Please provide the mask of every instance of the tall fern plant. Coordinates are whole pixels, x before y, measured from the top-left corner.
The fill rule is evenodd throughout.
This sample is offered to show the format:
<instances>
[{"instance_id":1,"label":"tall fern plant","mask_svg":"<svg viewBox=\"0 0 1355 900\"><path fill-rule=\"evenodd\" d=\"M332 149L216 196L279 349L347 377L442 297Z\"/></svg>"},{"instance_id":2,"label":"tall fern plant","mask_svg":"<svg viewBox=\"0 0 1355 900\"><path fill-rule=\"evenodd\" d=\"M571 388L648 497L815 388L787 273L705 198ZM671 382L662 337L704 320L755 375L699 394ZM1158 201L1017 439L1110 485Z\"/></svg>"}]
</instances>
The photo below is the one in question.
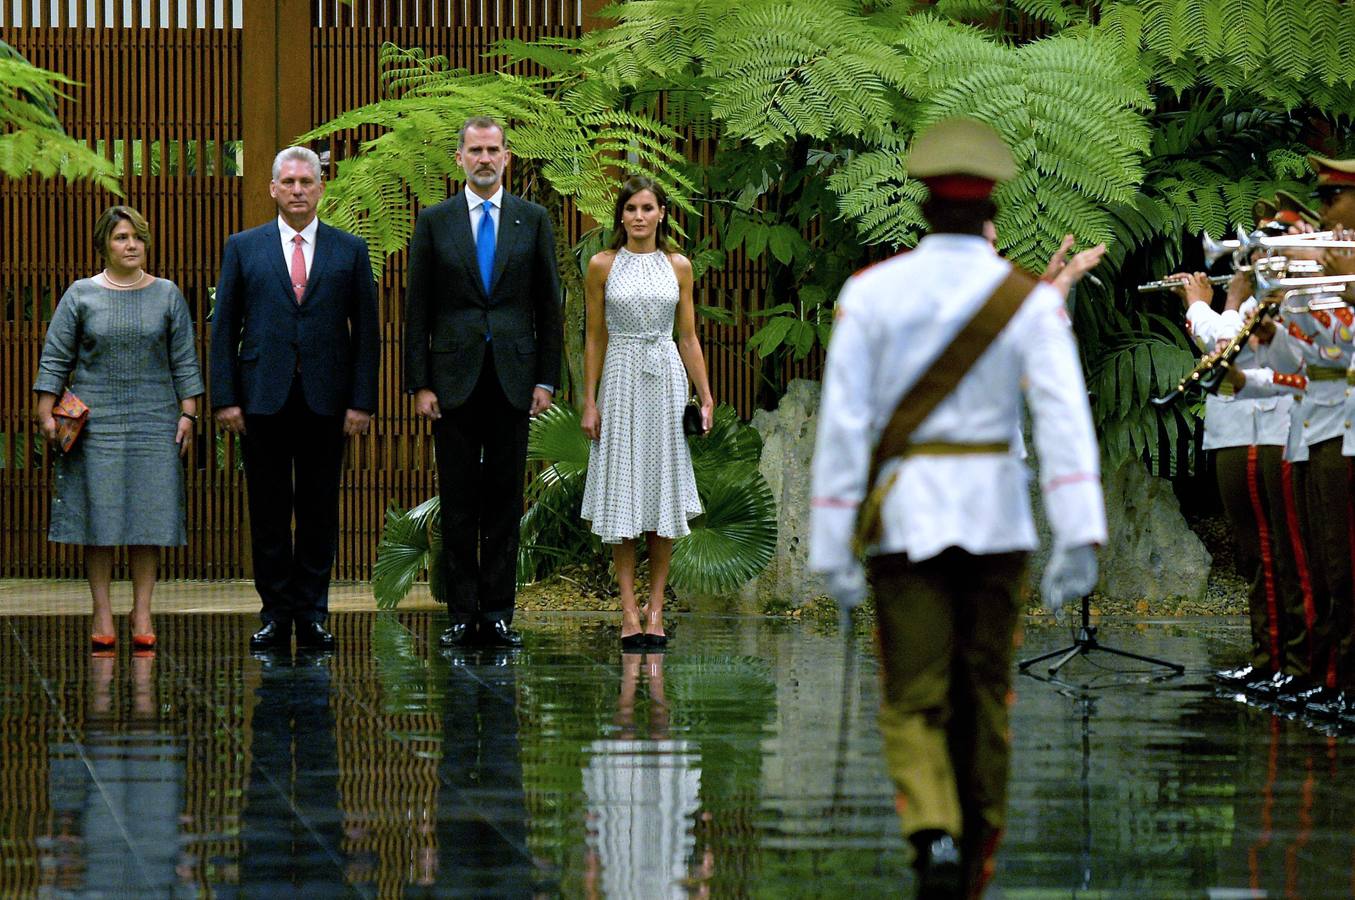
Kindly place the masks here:
<instances>
[{"instance_id":1,"label":"tall fern plant","mask_svg":"<svg viewBox=\"0 0 1355 900\"><path fill-rule=\"evenodd\" d=\"M709 594L730 594L759 574L773 558L777 529L775 501L757 466L762 444L756 431L740 422L732 406L719 405L710 433L688 441L703 514L691 523L691 533L675 542L670 577L673 587ZM603 577L611 558L580 515L591 444L581 431L578 411L558 403L532 421L528 457L544 466L528 488L529 508L522 518L517 580L521 585L545 578L567 566L583 566ZM441 546L436 497L409 511L389 510L373 573L373 591L380 609L394 608L409 593L421 572L428 572L432 596L445 603L440 564Z\"/></svg>"}]
</instances>

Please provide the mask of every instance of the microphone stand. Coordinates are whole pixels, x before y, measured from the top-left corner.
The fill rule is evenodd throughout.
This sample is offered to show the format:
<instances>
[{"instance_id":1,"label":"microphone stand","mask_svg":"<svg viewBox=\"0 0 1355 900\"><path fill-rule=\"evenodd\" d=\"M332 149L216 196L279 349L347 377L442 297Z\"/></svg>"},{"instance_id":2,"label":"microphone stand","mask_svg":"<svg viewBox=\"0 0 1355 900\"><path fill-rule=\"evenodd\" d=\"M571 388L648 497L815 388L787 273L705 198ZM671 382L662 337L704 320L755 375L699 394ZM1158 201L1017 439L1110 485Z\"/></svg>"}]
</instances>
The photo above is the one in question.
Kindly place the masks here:
<instances>
[{"instance_id":1,"label":"microphone stand","mask_svg":"<svg viewBox=\"0 0 1355 900\"><path fill-rule=\"evenodd\" d=\"M1090 594L1083 596L1081 600L1081 623L1073 644L1023 661L1018 662L1018 671L1024 672L1033 665L1055 657L1060 657L1048 670L1050 675L1056 675L1063 666L1076 656L1085 655L1096 650L1170 669L1177 675L1184 674L1184 666L1164 660L1135 653L1103 645L1097 639L1097 627L1090 624Z\"/></svg>"}]
</instances>

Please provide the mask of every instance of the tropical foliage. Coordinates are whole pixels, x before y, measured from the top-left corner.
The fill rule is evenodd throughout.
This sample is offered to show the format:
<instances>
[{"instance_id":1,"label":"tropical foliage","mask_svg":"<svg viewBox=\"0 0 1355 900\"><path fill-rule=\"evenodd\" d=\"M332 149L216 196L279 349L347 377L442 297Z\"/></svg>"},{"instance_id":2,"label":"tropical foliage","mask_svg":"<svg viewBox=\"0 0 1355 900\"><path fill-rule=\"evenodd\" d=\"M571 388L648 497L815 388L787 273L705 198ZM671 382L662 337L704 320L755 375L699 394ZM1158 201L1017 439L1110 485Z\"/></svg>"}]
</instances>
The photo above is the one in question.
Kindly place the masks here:
<instances>
[{"instance_id":1,"label":"tropical foliage","mask_svg":"<svg viewBox=\"0 0 1355 900\"><path fill-rule=\"evenodd\" d=\"M999 193L998 246L1017 261L1037 269L1067 231L1082 245L1104 240L1111 248L1098 282L1084 282L1073 303L1097 419L1112 466L1129 457L1146 458L1165 474L1192 468L1199 410L1186 404L1159 409L1144 401L1169 389L1192 362L1178 301L1169 295L1140 298L1131 286L1180 269L1202 268L1198 235L1250 224L1252 203L1280 188L1305 193L1309 148L1344 156L1355 152L1343 126L1355 111L1355 7L1340 0L941 0L743 0L635 0L607 8L612 24L580 37L501 42L495 50L502 72L472 76L413 50L388 47L383 54L387 98L319 127L307 139L374 125L380 134L341 165L327 213L390 252L406 245L413 205L444 197L459 119L473 111L504 116L520 161L519 186L563 217L566 197L599 222L607 220L609 187L617 166L653 176L670 191L697 271L734 262L758 268L757 287L704 291L705 315L758 324L747 350L761 358L764 406L776 402L793 359L807 359L829 339L832 299L848 274L863 263L913 243L921 232L921 187L905 175L908 150L916 130L947 115L970 114L994 125L1013 147L1024 173ZM580 447L574 446L533 490L546 504L524 525L536 535L551 534L576 486ZM595 231L576 246L566 279L570 375L578 376L582 328L580 268L601 238ZM548 569L544 541L524 566ZM571 559L582 547L558 544Z\"/></svg>"},{"instance_id":2,"label":"tropical foliage","mask_svg":"<svg viewBox=\"0 0 1355 900\"><path fill-rule=\"evenodd\" d=\"M762 443L756 431L740 422L732 406L717 406L713 427L706 436L688 439L703 514L691 522L691 534L675 542L670 581L675 587L710 594L731 593L762 571L774 553L777 532L775 504L770 489L757 467ZM544 466L528 487L529 508L521 522L518 582L528 583L550 575L567 566L606 572L610 555L580 516L591 444L581 431L579 412L565 404L556 404L532 421L528 457ZM409 511L389 509L373 573L373 591L380 609L393 608L407 595L421 571L429 573L432 596L445 602L438 560L441 553L438 500L435 496Z\"/></svg>"},{"instance_id":3,"label":"tropical foliage","mask_svg":"<svg viewBox=\"0 0 1355 900\"><path fill-rule=\"evenodd\" d=\"M0 175L18 179L34 173L43 177L61 176L68 180L92 179L111 192L122 195L117 179L118 173L113 164L81 142L66 135L56 112L57 101L66 97L60 90L76 83L63 75L33 66L5 42L0 41Z\"/></svg>"}]
</instances>

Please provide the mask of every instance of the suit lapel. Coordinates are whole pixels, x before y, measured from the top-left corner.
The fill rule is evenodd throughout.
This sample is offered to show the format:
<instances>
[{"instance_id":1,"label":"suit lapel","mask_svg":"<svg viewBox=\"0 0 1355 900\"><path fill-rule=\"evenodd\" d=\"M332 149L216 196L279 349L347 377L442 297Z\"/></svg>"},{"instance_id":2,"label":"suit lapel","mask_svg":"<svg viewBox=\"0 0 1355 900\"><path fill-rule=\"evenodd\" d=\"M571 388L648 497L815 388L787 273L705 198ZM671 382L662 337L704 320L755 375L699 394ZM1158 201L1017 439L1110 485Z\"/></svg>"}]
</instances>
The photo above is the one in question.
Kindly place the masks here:
<instances>
[{"instance_id":1,"label":"suit lapel","mask_svg":"<svg viewBox=\"0 0 1355 900\"><path fill-rule=\"evenodd\" d=\"M280 231L276 218L266 226L264 233L267 243L265 250L267 256L272 262L274 270L280 280L281 286L285 292L286 299L294 305L295 295L288 267L288 261L284 259Z\"/></svg>"},{"instance_id":2,"label":"suit lapel","mask_svg":"<svg viewBox=\"0 0 1355 900\"><path fill-rule=\"evenodd\" d=\"M330 262L334 250L333 229L322 222L317 227L311 268L307 278L307 286L300 305L305 306L312 297L323 273Z\"/></svg>"},{"instance_id":3,"label":"suit lapel","mask_svg":"<svg viewBox=\"0 0 1355 900\"><path fill-rule=\"evenodd\" d=\"M469 207L463 189L454 196L449 212L451 219L451 234L455 249L462 257L467 270L477 275L473 279L479 296L487 303L483 285L478 275L479 267L474 240L471 229Z\"/></svg>"},{"instance_id":4,"label":"suit lapel","mask_svg":"<svg viewBox=\"0 0 1355 900\"><path fill-rule=\"evenodd\" d=\"M507 262L523 230L521 223L522 211L522 203L518 198L505 192L502 196L503 206L500 215L496 244L496 250L491 281L491 295L507 266Z\"/></svg>"}]
</instances>

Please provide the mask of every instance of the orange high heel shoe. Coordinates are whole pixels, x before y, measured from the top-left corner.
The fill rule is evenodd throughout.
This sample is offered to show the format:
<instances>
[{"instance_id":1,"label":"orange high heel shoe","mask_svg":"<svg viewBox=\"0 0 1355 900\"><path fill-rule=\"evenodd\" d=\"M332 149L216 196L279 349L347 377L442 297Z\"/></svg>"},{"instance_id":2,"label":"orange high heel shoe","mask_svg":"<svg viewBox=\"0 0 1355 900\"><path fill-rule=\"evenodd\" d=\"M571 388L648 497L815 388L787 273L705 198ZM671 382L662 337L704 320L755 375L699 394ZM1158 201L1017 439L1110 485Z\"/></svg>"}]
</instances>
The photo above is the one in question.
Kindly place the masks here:
<instances>
[{"instance_id":1,"label":"orange high heel shoe","mask_svg":"<svg viewBox=\"0 0 1355 900\"><path fill-rule=\"evenodd\" d=\"M133 647L134 651L153 651L156 646L157 639L155 633L147 633L145 634L133 634L132 639Z\"/></svg>"},{"instance_id":2,"label":"orange high heel shoe","mask_svg":"<svg viewBox=\"0 0 1355 900\"><path fill-rule=\"evenodd\" d=\"M96 653L107 652L114 650L116 643L116 634L92 634L90 638L91 650Z\"/></svg>"}]
</instances>

